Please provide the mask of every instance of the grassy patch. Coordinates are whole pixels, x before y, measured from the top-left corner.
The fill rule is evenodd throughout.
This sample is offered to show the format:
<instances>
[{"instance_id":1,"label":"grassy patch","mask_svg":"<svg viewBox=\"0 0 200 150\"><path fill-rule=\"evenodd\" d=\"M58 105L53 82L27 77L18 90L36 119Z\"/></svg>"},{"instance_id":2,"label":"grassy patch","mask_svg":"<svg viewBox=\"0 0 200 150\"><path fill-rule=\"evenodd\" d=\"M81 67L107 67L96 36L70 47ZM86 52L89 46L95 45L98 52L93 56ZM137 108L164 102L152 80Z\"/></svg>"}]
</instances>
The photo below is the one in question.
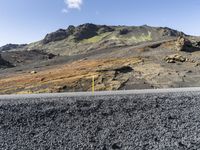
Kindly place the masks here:
<instances>
[{"instance_id":1,"label":"grassy patch","mask_svg":"<svg viewBox=\"0 0 200 150\"><path fill-rule=\"evenodd\" d=\"M108 32L101 34L88 39L85 39L80 42L84 43L96 43L102 40L110 34L112 32Z\"/></svg>"},{"instance_id":2,"label":"grassy patch","mask_svg":"<svg viewBox=\"0 0 200 150\"><path fill-rule=\"evenodd\" d=\"M143 34L140 36L136 37L134 36L130 38L130 40L136 42L137 43L141 42L150 41L152 40L151 32L150 33L149 31L147 35Z\"/></svg>"},{"instance_id":3,"label":"grassy patch","mask_svg":"<svg viewBox=\"0 0 200 150\"><path fill-rule=\"evenodd\" d=\"M113 40L118 41L116 40L121 41L123 41L129 43L137 43L149 41L152 41L152 37L151 32L148 32L148 34L144 34L144 33L138 36L124 35L116 36L118 35L109 36L111 37L108 39Z\"/></svg>"}]
</instances>

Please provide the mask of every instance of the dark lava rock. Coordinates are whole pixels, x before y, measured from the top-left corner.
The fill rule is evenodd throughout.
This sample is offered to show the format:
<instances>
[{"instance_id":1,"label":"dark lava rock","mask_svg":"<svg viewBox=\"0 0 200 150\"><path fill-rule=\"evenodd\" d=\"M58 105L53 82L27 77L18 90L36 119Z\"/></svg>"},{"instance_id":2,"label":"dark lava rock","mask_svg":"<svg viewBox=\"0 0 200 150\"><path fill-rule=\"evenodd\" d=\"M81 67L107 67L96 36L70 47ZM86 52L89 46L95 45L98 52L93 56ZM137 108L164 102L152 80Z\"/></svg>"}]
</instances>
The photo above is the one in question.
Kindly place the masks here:
<instances>
[{"instance_id":1,"label":"dark lava rock","mask_svg":"<svg viewBox=\"0 0 200 150\"><path fill-rule=\"evenodd\" d=\"M22 48L26 46L28 44L9 44L5 45L1 47L0 46L0 51L8 51L14 49Z\"/></svg>"},{"instance_id":2,"label":"dark lava rock","mask_svg":"<svg viewBox=\"0 0 200 150\"><path fill-rule=\"evenodd\" d=\"M41 61L46 61L54 58L57 56L51 53L48 53L44 51L38 49L34 49L30 51L25 50L23 51L13 51L5 52L1 54L1 60L3 60L0 64L2 64L6 67L11 66L11 64L14 64L14 66L19 66L23 65L28 66L28 64L39 63Z\"/></svg>"},{"instance_id":3,"label":"dark lava rock","mask_svg":"<svg viewBox=\"0 0 200 150\"><path fill-rule=\"evenodd\" d=\"M200 92L172 92L174 93L128 94L117 95L93 96L79 96L73 97L63 96L44 96L22 96L18 97L14 96L5 98L0 97L0 150L6 150L16 149L19 150L76 150L200 150L199 140L200 134L199 129L200 121Z\"/></svg>"},{"instance_id":4,"label":"dark lava rock","mask_svg":"<svg viewBox=\"0 0 200 150\"><path fill-rule=\"evenodd\" d=\"M54 42L57 41L62 40L70 36L70 35L74 35L74 39L78 41L81 40L90 38L99 34L107 32L111 32L115 30L114 29L110 27L106 26L105 25L101 26L96 25L87 23L88 24L84 24L77 27L75 27L72 25L69 26L66 30L62 29L57 30L56 32L52 32L52 33L46 35L42 42L44 43L42 44L46 44L50 42Z\"/></svg>"},{"instance_id":5,"label":"dark lava rock","mask_svg":"<svg viewBox=\"0 0 200 150\"><path fill-rule=\"evenodd\" d=\"M1 57L1 53L0 56L0 68L2 68L13 67L13 65L9 62L5 60Z\"/></svg>"},{"instance_id":6,"label":"dark lava rock","mask_svg":"<svg viewBox=\"0 0 200 150\"><path fill-rule=\"evenodd\" d=\"M24 56L28 56L29 55L30 57L32 53L32 57L35 57L37 55L38 57L39 55L42 56L43 59L52 59L57 56L57 55L51 53L47 53L41 50L36 49L29 52L29 51L27 52L27 51L24 51L24 52L27 52ZM28 55L26 55L27 53ZM30 54L29 53L30 53Z\"/></svg>"},{"instance_id":7,"label":"dark lava rock","mask_svg":"<svg viewBox=\"0 0 200 150\"><path fill-rule=\"evenodd\" d=\"M115 29L111 27L104 25L100 26L99 27L98 33L100 34L108 32L112 32L116 30Z\"/></svg>"},{"instance_id":8,"label":"dark lava rock","mask_svg":"<svg viewBox=\"0 0 200 150\"><path fill-rule=\"evenodd\" d=\"M117 149L121 149L121 147L118 143L114 143L112 146L112 149L115 149L113 150Z\"/></svg>"},{"instance_id":9,"label":"dark lava rock","mask_svg":"<svg viewBox=\"0 0 200 150\"><path fill-rule=\"evenodd\" d=\"M47 54L47 56L48 59L52 59L57 55L55 55L51 53Z\"/></svg>"},{"instance_id":10,"label":"dark lava rock","mask_svg":"<svg viewBox=\"0 0 200 150\"><path fill-rule=\"evenodd\" d=\"M192 43L194 47L199 47L200 49L200 41L196 41Z\"/></svg>"},{"instance_id":11,"label":"dark lava rock","mask_svg":"<svg viewBox=\"0 0 200 150\"><path fill-rule=\"evenodd\" d=\"M119 32L120 35L124 35L129 33L129 30L127 29L121 29Z\"/></svg>"},{"instance_id":12,"label":"dark lava rock","mask_svg":"<svg viewBox=\"0 0 200 150\"><path fill-rule=\"evenodd\" d=\"M43 44L46 44L50 42L53 42L65 39L66 38L74 33L76 28L72 25L70 25L66 30L62 29L57 30L56 32L53 32L49 34L47 34L43 41Z\"/></svg>"},{"instance_id":13,"label":"dark lava rock","mask_svg":"<svg viewBox=\"0 0 200 150\"><path fill-rule=\"evenodd\" d=\"M75 31L75 27L72 25L70 25L67 29L66 31L68 35L72 35Z\"/></svg>"},{"instance_id":14,"label":"dark lava rock","mask_svg":"<svg viewBox=\"0 0 200 150\"><path fill-rule=\"evenodd\" d=\"M43 40L43 44L46 44L50 42L53 42L65 39L66 38L69 36L67 32L65 31L67 30L61 29L57 30L57 31L46 35L44 39Z\"/></svg>"},{"instance_id":15,"label":"dark lava rock","mask_svg":"<svg viewBox=\"0 0 200 150\"><path fill-rule=\"evenodd\" d=\"M75 30L74 37L75 35L75 40L81 40L90 38L97 35L97 33L98 29L99 29L97 25L91 24L87 23L89 24L84 24L77 27Z\"/></svg>"}]
</instances>

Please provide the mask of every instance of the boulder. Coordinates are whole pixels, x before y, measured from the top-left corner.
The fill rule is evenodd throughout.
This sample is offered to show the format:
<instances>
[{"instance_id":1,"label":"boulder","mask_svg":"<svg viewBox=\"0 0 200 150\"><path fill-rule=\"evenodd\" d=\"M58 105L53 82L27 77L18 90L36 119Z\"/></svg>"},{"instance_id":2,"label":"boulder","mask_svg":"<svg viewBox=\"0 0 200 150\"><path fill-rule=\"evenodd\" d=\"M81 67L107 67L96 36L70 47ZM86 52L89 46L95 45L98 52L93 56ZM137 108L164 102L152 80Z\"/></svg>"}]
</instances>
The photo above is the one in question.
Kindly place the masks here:
<instances>
[{"instance_id":1,"label":"boulder","mask_svg":"<svg viewBox=\"0 0 200 150\"><path fill-rule=\"evenodd\" d=\"M129 33L129 30L125 28L123 30L122 28L119 32L120 35L124 35Z\"/></svg>"},{"instance_id":2,"label":"boulder","mask_svg":"<svg viewBox=\"0 0 200 150\"><path fill-rule=\"evenodd\" d=\"M34 71L29 72L32 74L36 74L38 72Z\"/></svg>"},{"instance_id":3,"label":"boulder","mask_svg":"<svg viewBox=\"0 0 200 150\"><path fill-rule=\"evenodd\" d=\"M177 41L175 43L175 50L180 51L189 51L190 48L193 47L192 43L187 39L182 37L178 37Z\"/></svg>"},{"instance_id":4,"label":"boulder","mask_svg":"<svg viewBox=\"0 0 200 150\"><path fill-rule=\"evenodd\" d=\"M57 55L55 55L51 53L47 54L47 56L48 59L52 59Z\"/></svg>"},{"instance_id":5,"label":"boulder","mask_svg":"<svg viewBox=\"0 0 200 150\"><path fill-rule=\"evenodd\" d=\"M193 46L195 47L199 47L200 49L200 41L194 41Z\"/></svg>"},{"instance_id":6,"label":"boulder","mask_svg":"<svg viewBox=\"0 0 200 150\"><path fill-rule=\"evenodd\" d=\"M168 63L172 63L179 62L184 62L188 59L178 54L174 54L174 55L167 56L163 59Z\"/></svg>"}]
</instances>

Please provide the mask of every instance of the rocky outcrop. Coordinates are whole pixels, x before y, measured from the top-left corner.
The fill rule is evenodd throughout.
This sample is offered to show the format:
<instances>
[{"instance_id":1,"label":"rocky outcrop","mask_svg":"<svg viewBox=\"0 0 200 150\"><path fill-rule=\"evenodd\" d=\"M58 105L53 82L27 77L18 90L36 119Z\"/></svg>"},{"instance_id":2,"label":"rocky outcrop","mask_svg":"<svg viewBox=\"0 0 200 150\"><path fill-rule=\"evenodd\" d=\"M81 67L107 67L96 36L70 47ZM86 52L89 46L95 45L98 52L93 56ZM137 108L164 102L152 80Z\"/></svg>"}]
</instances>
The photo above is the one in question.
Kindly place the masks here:
<instances>
[{"instance_id":1,"label":"rocky outcrop","mask_svg":"<svg viewBox=\"0 0 200 150\"><path fill-rule=\"evenodd\" d=\"M196 47L199 47L200 49L200 41L196 41L192 44Z\"/></svg>"},{"instance_id":2,"label":"rocky outcrop","mask_svg":"<svg viewBox=\"0 0 200 150\"><path fill-rule=\"evenodd\" d=\"M50 42L54 42L57 41L62 40L68 37L68 35L66 31L67 30L60 29L58 30L57 31L46 35L43 41L43 44L46 44Z\"/></svg>"},{"instance_id":3,"label":"rocky outcrop","mask_svg":"<svg viewBox=\"0 0 200 150\"><path fill-rule=\"evenodd\" d=\"M119 32L120 35L124 35L129 33L129 30L125 28L123 30L122 28Z\"/></svg>"},{"instance_id":4,"label":"rocky outcrop","mask_svg":"<svg viewBox=\"0 0 200 150\"><path fill-rule=\"evenodd\" d=\"M83 24L85 25L81 25L76 28L75 31L74 35L76 40L81 40L90 38L97 35L98 34L97 32L99 29L97 25L91 24Z\"/></svg>"},{"instance_id":5,"label":"rocky outcrop","mask_svg":"<svg viewBox=\"0 0 200 150\"><path fill-rule=\"evenodd\" d=\"M60 29L56 31L46 35L44 39L42 41L43 44L47 44L48 43L57 41L62 40L69 37L71 35L73 35L75 40L78 41L85 39L87 39L97 35L100 34L107 32L111 32L115 30L114 29L108 26L102 25L98 25L87 23L88 24L84 24L77 27L75 27L71 25L65 30L66 29Z\"/></svg>"},{"instance_id":6,"label":"rocky outcrop","mask_svg":"<svg viewBox=\"0 0 200 150\"><path fill-rule=\"evenodd\" d=\"M46 44L50 42L53 42L65 39L66 38L73 34L75 30L75 27L71 25L65 30L66 29L60 29L55 32L53 32L49 34L46 35L42 42L44 43L42 44Z\"/></svg>"},{"instance_id":7,"label":"rocky outcrop","mask_svg":"<svg viewBox=\"0 0 200 150\"><path fill-rule=\"evenodd\" d=\"M178 54L174 54L174 55L167 56L163 59L168 63L173 63L180 62L184 62L188 60L184 57Z\"/></svg>"},{"instance_id":8,"label":"rocky outcrop","mask_svg":"<svg viewBox=\"0 0 200 150\"><path fill-rule=\"evenodd\" d=\"M183 37L178 37L177 41L175 43L175 50L180 51L187 51L192 47L193 47L192 43L187 39Z\"/></svg>"},{"instance_id":9,"label":"rocky outcrop","mask_svg":"<svg viewBox=\"0 0 200 150\"><path fill-rule=\"evenodd\" d=\"M95 36L99 34L101 34L107 32L111 32L115 30L111 27L103 25L97 25L88 23L86 24L81 25L76 28L75 27L74 37L75 35L75 40L81 40L90 38Z\"/></svg>"},{"instance_id":10,"label":"rocky outcrop","mask_svg":"<svg viewBox=\"0 0 200 150\"><path fill-rule=\"evenodd\" d=\"M99 30L98 28L98 34L106 33L107 32L111 32L115 31L115 29L111 27L104 25L100 26L98 26Z\"/></svg>"},{"instance_id":11,"label":"rocky outcrop","mask_svg":"<svg viewBox=\"0 0 200 150\"><path fill-rule=\"evenodd\" d=\"M5 60L1 57L1 53L0 56L0 68L5 68L14 66L12 64Z\"/></svg>"},{"instance_id":12,"label":"rocky outcrop","mask_svg":"<svg viewBox=\"0 0 200 150\"><path fill-rule=\"evenodd\" d=\"M75 31L76 28L74 27L76 26L70 25L66 30L67 35L72 35Z\"/></svg>"},{"instance_id":13,"label":"rocky outcrop","mask_svg":"<svg viewBox=\"0 0 200 150\"><path fill-rule=\"evenodd\" d=\"M180 31L174 30L166 27L162 28L164 27L162 27L158 28L158 29L162 36L170 36L174 37L183 36L187 36L182 32L178 32Z\"/></svg>"},{"instance_id":14,"label":"rocky outcrop","mask_svg":"<svg viewBox=\"0 0 200 150\"><path fill-rule=\"evenodd\" d=\"M1 47L0 46L0 51L8 51L13 49L17 49L25 47L27 44L9 44L5 45Z\"/></svg>"},{"instance_id":15,"label":"rocky outcrop","mask_svg":"<svg viewBox=\"0 0 200 150\"><path fill-rule=\"evenodd\" d=\"M190 52L200 51L200 41L196 40L193 40L189 38L179 37L178 37L175 43L175 50L179 51Z\"/></svg>"}]
</instances>

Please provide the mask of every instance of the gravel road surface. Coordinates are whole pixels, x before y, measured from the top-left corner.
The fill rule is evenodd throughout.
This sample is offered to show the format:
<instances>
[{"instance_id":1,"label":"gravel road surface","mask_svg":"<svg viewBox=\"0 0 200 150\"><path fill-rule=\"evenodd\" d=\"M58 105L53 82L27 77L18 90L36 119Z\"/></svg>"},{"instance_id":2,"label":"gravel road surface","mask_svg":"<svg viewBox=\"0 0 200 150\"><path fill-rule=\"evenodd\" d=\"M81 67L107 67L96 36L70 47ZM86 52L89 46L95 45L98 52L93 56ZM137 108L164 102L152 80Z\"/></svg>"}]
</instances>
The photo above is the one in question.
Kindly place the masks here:
<instances>
[{"instance_id":1,"label":"gravel road surface","mask_svg":"<svg viewBox=\"0 0 200 150\"><path fill-rule=\"evenodd\" d=\"M193 88L189 89L177 89L155 90L129 91L107 92L99 92L94 94L88 93L51 94L31 95L22 95L0 96L0 150L97 150L152 150L183 150L188 149L193 150L200 149L200 88Z\"/></svg>"}]
</instances>

